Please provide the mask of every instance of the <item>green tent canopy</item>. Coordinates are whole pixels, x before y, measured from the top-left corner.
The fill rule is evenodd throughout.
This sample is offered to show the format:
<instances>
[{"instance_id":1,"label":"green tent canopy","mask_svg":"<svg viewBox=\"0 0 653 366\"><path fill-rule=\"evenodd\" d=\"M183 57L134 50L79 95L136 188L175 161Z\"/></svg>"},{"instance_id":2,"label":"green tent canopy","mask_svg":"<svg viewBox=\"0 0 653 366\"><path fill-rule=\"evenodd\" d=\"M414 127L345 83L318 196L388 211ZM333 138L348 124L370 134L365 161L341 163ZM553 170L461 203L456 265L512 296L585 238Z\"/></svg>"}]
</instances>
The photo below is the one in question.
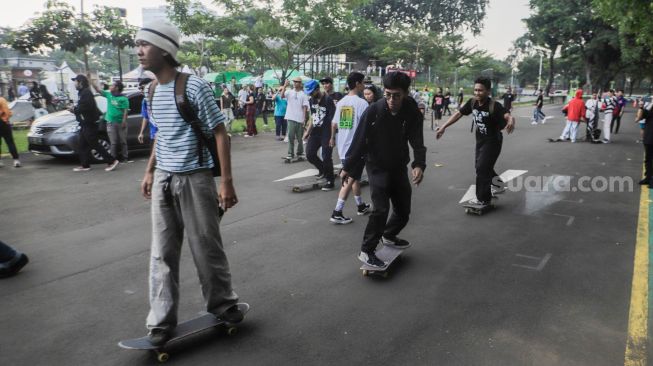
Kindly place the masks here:
<instances>
[{"instance_id":1,"label":"green tent canopy","mask_svg":"<svg viewBox=\"0 0 653 366\"><path fill-rule=\"evenodd\" d=\"M274 87L280 85L280 79L283 71L276 69L277 70L271 69L264 72L262 79L263 83L270 87ZM298 76L305 82L311 79L311 78L305 76L301 73L295 70L293 70L287 78L291 79ZM255 83L257 76L250 76L240 80L241 85L253 84Z\"/></svg>"},{"instance_id":2,"label":"green tent canopy","mask_svg":"<svg viewBox=\"0 0 653 366\"><path fill-rule=\"evenodd\" d=\"M204 76L205 81L212 82L218 85L223 83L227 83L231 82L232 77L235 77L237 84L241 84L240 80L251 75L250 73L242 71L229 71L225 72L209 73Z\"/></svg>"}]
</instances>

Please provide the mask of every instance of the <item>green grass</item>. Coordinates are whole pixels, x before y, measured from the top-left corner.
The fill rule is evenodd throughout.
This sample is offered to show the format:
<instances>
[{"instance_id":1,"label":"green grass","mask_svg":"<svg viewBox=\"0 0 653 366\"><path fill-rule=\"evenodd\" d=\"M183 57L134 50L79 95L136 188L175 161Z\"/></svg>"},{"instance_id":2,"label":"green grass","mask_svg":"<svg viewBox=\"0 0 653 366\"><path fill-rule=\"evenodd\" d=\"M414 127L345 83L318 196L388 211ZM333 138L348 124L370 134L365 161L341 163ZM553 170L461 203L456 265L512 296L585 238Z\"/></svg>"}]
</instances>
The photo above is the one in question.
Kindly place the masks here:
<instances>
[{"instance_id":1,"label":"green grass","mask_svg":"<svg viewBox=\"0 0 653 366\"><path fill-rule=\"evenodd\" d=\"M27 134L29 131L29 129L13 129L13 135L14 141L19 154L24 153L28 151L28 147ZM1 141L2 145L2 156L9 156L8 148L4 140Z\"/></svg>"},{"instance_id":2,"label":"green grass","mask_svg":"<svg viewBox=\"0 0 653 366\"><path fill-rule=\"evenodd\" d=\"M264 132L268 132L275 131L274 117L270 114L267 119L268 119L268 126L264 127L262 118L257 118L256 123L257 130L259 133ZM246 123L245 119L237 119L232 122L231 127L231 133L245 133L246 129Z\"/></svg>"}]
</instances>

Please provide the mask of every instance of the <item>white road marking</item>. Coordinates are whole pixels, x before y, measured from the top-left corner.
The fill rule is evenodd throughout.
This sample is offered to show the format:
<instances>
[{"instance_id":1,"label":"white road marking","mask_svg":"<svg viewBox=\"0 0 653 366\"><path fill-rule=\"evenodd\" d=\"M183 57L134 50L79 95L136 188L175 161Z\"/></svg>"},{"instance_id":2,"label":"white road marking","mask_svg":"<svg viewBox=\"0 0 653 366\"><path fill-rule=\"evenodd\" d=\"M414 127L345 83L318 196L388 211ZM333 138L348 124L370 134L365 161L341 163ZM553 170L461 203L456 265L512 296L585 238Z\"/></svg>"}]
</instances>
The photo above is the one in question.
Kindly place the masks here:
<instances>
[{"instance_id":1,"label":"white road marking","mask_svg":"<svg viewBox=\"0 0 653 366\"><path fill-rule=\"evenodd\" d=\"M527 170L506 170L504 173L500 174L500 177L503 182L506 183L528 172ZM475 191L477 185L471 185L467 190L463 197L459 202L460 203L466 202L472 199L476 198ZM450 186L449 189L455 189L454 186Z\"/></svg>"},{"instance_id":2,"label":"white road marking","mask_svg":"<svg viewBox=\"0 0 653 366\"><path fill-rule=\"evenodd\" d=\"M307 169L305 170L286 177L274 181L274 182L278 182L296 179L304 178L314 176L318 174L318 170L316 169Z\"/></svg>"},{"instance_id":3,"label":"white road marking","mask_svg":"<svg viewBox=\"0 0 653 366\"><path fill-rule=\"evenodd\" d=\"M516 254L517 257L524 258L531 260L534 260L539 261L537 266L531 266L519 264L512 264L513 266L527 269L531 270L540 271L544 268L552 256L552 253L548 253L543 257L542 258L530 256L520 254Z\"/></svg>"}]
</instances>

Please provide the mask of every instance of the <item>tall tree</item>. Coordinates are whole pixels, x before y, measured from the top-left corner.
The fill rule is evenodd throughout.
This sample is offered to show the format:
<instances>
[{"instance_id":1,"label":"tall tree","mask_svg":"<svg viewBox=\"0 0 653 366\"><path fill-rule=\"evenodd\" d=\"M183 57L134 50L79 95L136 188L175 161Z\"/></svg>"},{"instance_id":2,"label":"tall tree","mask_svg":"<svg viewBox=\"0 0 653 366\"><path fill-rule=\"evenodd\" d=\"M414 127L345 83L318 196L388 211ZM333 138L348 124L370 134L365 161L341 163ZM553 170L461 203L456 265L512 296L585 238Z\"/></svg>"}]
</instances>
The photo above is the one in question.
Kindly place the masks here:
<instances>
[{"instance_id":1,"label":"tall tree","mask_svg":"<svg viewBox=\"0 0 653 366\"><path fill-rule=\"evenodd\" d=\"M123 74L121 56L121 50L127 47L133 47L136 28L128 24L118 8L113 8L105 6L101 7L97 6L93 12L93 16L92 20L95 25L95 40L97 43L111 45L117 49L118 67L119 75L121 82Z\"/></svg>"},{"instance_id":2,"label":"tall tree","mask_svg":"<svg viewBox=\"0 0 653 366\"><path fill-rule=\"evenodd\" d=\"M633 38L637 44L648 47L648 49L653 50L653 13L653 3L649 0L593 0L593 4L596 8L600 16L612 24L616 24L621 34L626 35Z\"/></svg>"},{"instance_id":3,"label":"tall tree","mask_svg":"<svg viewBox=\"0 0 653 366\"><path fill-rule=\"evenodd\" d=\"M386 30L396 27L406 27L423 26L429 31L441 33L453 33L462 29L469 29L475 34L480 33L488 0L440 0L424 1L402 0L372 0L357 10L363 16L371 20L382 30Z\"/></svg>"}]
</instances>

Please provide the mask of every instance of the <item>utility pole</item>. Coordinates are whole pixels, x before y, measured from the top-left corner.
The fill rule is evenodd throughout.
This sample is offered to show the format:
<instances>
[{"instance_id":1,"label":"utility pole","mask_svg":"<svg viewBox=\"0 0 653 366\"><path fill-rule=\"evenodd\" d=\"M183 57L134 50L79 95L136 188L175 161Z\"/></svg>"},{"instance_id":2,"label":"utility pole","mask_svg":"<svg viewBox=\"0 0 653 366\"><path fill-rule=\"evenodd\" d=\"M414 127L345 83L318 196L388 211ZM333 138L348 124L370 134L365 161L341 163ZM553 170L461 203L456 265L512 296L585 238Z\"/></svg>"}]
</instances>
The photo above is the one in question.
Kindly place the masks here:
<instances>
[{"instance_id":1,"label":"utility pole","mask_svg":"<svg viewBox=\"0 0 653 366\"><path fill-rule=\"evenodd\" d=\"M538 85L537 90L538 92L541 88L541 80L542 68L542 64L543 56L541 52L540 53L539 71L538 80Z\"/></svg>"},{"instance_id":2,"label":"utility pole","mask_svg":"<svg viewBox=\"0 0 653 366\"><path fill-rule=\"evenodd\" d=\"M86 45L85 44L83 50L84 55L84 59L85 71L90 74L90 71L88 63L88 50ZM80 0L81 5L80 8L80 14L82 22L84 21L84 0Z\"/></svg>"}]
</instances>

